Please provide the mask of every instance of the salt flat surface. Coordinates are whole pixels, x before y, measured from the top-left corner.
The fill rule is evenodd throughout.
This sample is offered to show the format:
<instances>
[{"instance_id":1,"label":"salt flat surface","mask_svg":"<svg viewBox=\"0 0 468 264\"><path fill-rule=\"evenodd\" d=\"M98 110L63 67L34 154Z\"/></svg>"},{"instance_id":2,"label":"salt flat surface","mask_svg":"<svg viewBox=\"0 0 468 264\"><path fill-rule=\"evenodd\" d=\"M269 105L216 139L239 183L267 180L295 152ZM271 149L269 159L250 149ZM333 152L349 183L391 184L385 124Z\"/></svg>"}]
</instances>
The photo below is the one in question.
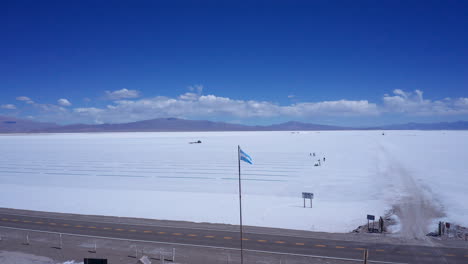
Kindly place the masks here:
<instances>
[{"instance_id":1,"label":"salt flat surface","mask_svg":"<svg viewBox=\"0 0 468 264\"><path fill-rule=\"evenodd\" d=\"M72 260L59 263L56 262L51 259L46 257L29 254L24 253L20 252L0 251L0 263L5 264L62 264L83 264L83 262L76 262Z\"/></svg>"},{"instance_id":2,"label":"salt flat surface","mask_svg":"<svg viewBox=\"0 0 468 264\"><path fill-rule=\"evenodd\" d=\"M0 135L0 207L74 213L136 217L203 222L238 224L237 144L253 157L254 165L242 163L244 224L260 226L334 232L348 232L366 222L366 214L383 215L393 207L411 201L427 204L440 213L430 217L411 207L401 211L410 218L429 218L427 225L440 218L468 226L468 132L444 131L388 131L385 136L379 131L337 131L333 132L239 132L139 133L53 134ZM301 192L314 192L313 208L303 208ZM322 166L313 166L320 157ZM187 144L200 139L203 144ZM315 151L316 157L310 156Z\"/></svg>"}]
</instances>

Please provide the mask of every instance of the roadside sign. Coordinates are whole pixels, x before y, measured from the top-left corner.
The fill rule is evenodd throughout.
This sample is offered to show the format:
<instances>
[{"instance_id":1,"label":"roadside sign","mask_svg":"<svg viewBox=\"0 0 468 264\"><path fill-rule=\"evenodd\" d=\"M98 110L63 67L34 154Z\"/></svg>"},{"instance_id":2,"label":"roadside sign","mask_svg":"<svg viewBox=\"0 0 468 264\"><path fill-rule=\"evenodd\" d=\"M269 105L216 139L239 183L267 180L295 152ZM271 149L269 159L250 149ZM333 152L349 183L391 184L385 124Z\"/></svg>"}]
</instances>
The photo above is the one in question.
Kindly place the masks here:
<instances>
[{"instance_id":1,"label":"roadside sign","mask_svg":"<svg viewBox=\"0 0 468 264\"><path fill-rule=\"evenodd\" d=\"M313 193L303 192L302 193L302 197L304 200L304 208L306 207L306 203L305 201L306 199L310 199L310 206L312 209L312 200L314 196L314 194Z\"/></svg>"},{"instance_id":2,"label":"roadside sign","mask_svg":"<svg viewBox=\"0 0 468 264\"><path fill-rule=\"evenodd\" d=\"M374 225L375 216L373 215L367 215L368 225L367 223L368 227L368 232L373 232L371 233L375 232ZM369 224L370 220L372 220L372 229L370 229Z\"/></svg>"}]
</instances>

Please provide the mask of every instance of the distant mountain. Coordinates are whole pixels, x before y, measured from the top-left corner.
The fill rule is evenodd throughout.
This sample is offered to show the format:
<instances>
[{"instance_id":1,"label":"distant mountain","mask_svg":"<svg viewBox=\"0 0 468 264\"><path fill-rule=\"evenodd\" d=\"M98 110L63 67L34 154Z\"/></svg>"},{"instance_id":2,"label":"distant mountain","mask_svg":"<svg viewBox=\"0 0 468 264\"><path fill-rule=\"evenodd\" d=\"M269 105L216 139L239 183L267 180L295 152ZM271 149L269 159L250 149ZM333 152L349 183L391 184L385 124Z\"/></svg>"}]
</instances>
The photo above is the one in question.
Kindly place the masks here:
<instances>
[{"instance_id":1,"label":"distant mountain","mask_svg":"<svg viewBox=\"0 0 468 264\"><path fill-rule=\"evenodd\" d=\"M0 133L18 133L31 132L37 130L51 129L58 126L57 124L51 123L47 123L37 122L29 120L20 119L12 117L0 116Z\"/></svg>"},{"instance_id":2,"label":"distant mountain","mask_svg":"<svg viewBox=\"0 0 468 264\"><path fill-rule=\"evenodd\" d=\"M75 124L62 126L48 123L41 123L25 120L10 118L4 118L9 125L4 125L9 129L0 129L0 133L32 133L36 132L47 133L64 133L87 132L148 132L203 131L286 131L309 130L339 130L350 129L343 127L312 124L292 121L284 123L266 126L251 126L221 122L215 122L203 120L189 120L174 118L161 118L134 122L117 124Z\"/></svg>"},{"instance_id":3,"label":"distant mountain","mask_svg":"<svg viewBox=\"0 0 468 264\"><path fill-rule=\"evenodd\" d=\"M268 131L279 131L310 130L348 130L352 128L341 127L339 126L319 125L317 124L305 123L294 121L290 121L290 122L260 127Z\"/></svg>"},{"instance_id":4,"label":"distant mountain","mask_svg":"<svg viewBox=\"0 0 468 264\"><path fill-rule=\"evenodd\" d=\"M434 123L432 124L413 123L375 127L359 128L346 127L323 125L292 121L284 123L265 126L252 126L202 120L189 120L174 118L161 118L128 123L114 124L76 124L63 126L52 123L44 123L8 117L0 116L0 133L68 133L91 132L171 132L214 131L308 131L331 130L468 130L468 121Z\"/></svg>"},{"instance_id":5,"label":"distant mountain","mask_svg":"<svg viewBox=\"0 0 468 264\"><path fill-rule=\"evenodd\" d=\"M468 121L458 121L456 122L451 122L429 123L412 123L400 124L390 125L372 128L367 128L369 129L373 129L396 130L468 130Z\"/></svg>"},{"instance_id":6,"label":"distant mountain","mask_svg":"<svg viewBox=\"0 0 468 264\"><path fill-rule=\"evenodd\" d=\"M174 118L161 118L128 123L118 124L85 125L85 124L72 125L50 128L46 129L47 132L138 132L143 132L154 131L152 132L189 131L279 131L302 130L339 130L348 129L342 127L321 125L311 124L291 121L285 123L266 126L252 126L233 124L222 122L215 122L203 120L189 120Z\"/></svg>"},{"instance_id":7,"label":"distant mountain","mask_svg":"<svg viewBox=\"0 0 468 264\"><path fill-rule=\"evenodd\" d=\"M147 120L128 123L116 124L107 124L91 125L83 124L69 125L45 129L48 132L147 132L152 131L157 132L182 131L241 131L256 130L252 127L243 125L232 124L221 122L216 122L201 120L187 120L175 118L161 118L157 119Z\"/></svg>"}]
</instances>

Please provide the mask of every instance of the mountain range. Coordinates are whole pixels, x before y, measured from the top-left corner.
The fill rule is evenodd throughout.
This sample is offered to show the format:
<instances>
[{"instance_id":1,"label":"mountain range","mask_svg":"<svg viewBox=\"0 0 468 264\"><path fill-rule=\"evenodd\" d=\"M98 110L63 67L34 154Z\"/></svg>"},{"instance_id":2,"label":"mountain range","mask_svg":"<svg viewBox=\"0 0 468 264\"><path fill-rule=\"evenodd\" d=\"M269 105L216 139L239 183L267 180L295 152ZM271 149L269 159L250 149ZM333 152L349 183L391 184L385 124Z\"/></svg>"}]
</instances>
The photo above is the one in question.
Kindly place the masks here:
<instances>
[{"instance_id":1,"label":"mountain range","mask_svg":"<svg viewBox=\"0 0 468 264\"><path fill-rule=\"evenodd\" d=\"M30 120L20 119L12 117L0 116L0 133L25 133L44 130L48 129L52 129L59 126L57 124L51 123L36 122Z\"/></svg>"},{"instance_id":2,"label":"mountain range","mask_svg":"<svg viewBox=\"0 0 468 264\"><path fill-rule=\"evenodd\" d=\"M115 124L82 124L62 125L25 120L12 117L0 116L0 133L68 133L91 132L169 132L212 131L314 131L341 130L468 130L468 121L447 122L435 123L412 123L370 127L350 127L334 126L306 123L294 121L271 125L263 126L253 126L203 120L188 120L176 118L161 118L134 122Z\"/></svg>"}]
</instances>

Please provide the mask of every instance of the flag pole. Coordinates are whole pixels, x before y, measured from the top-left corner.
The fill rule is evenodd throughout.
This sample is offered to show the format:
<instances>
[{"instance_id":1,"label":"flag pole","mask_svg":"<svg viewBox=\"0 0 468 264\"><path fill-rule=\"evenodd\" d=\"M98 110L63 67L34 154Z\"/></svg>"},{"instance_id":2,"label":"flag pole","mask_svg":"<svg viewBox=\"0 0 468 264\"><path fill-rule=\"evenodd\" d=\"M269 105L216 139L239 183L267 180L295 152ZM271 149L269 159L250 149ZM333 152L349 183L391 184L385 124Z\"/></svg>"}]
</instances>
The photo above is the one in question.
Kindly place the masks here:
<instances>
[{"instance_id":1,"label":"flag pole","mask_svg":"<svg viewBox=\"0 0 468 264\"><path fill-rule=\"evenodd\" d=\"M243 234L242 215L242 209L241 184L241 175L240 156L240 147L238 144L238 162L239 180L239 207L240 225L240 241L241 259L241 264L243 264Z\"/></svg>"}]
</instances>

